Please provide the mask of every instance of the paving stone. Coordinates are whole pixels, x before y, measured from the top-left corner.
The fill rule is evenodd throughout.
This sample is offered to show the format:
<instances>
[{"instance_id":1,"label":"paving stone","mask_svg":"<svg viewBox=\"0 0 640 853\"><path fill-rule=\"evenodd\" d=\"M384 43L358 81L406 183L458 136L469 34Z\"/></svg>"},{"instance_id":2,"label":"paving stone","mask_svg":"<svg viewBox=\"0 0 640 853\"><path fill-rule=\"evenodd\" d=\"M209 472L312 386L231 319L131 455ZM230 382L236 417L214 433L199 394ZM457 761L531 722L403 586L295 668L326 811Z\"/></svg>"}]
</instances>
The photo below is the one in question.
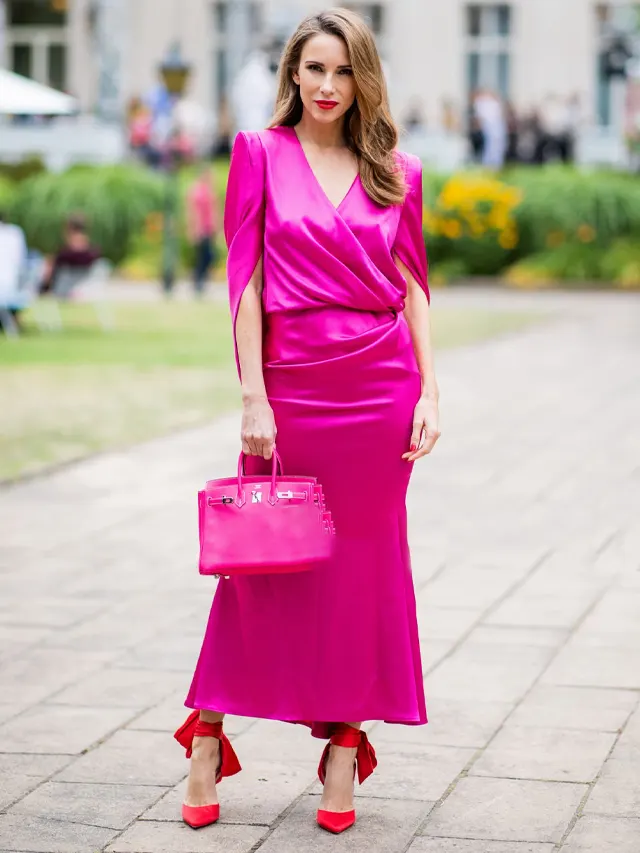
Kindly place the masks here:
<instances>
[{"instance_id":1,"label":"paving stone","mask_svg":"<svg viewBox=\"0 0 640 853\"><path fill-rule=\"evenodd\" d=\"M563 644L567 636L567 631L563 629L541 626L516 626L481 624L475 627L469 637L469 641L475 643L506 644L511 645L538 646L556 648Z\"/></svg>"},{"instance_id":2,"label":"paving stone","mask_svg":"<svg viewBox=\"0 0 640 853\"><path fill-rule=\"evenodd\" d=\"M591 782L596 776L615 742L616 733L522 727L507 725L498 734L471 769L470 774L498 777L576 782Z\"/></svg>"},{"instance_id":3,"label":"paving stone","mask_svg":"<svg viewBox=\"0 0 640 853\"><path fill-rule=\"evenodd\" d=\"M431 808L431 804L412 801L401 801L391 800L383 803L378 799L357 798L357 823L342 835L334 836L318 827L316 823L316 814L321 798L317 796L303 797L269 837L258 849L259 853L321 853L326 850L335 853L403 853L414 833Z\"/></svg>"},{"instance_id":4,"label":"paving stone","mask_svg":"<svg viewBox=\"0 0 640 853\"><path fill-rule=\"evenodd\" d=\"M423 639L420 644L421 648L421 653L422 669L423 673L427 673L435 668L449 653L455 645L455 640L435 640L431 639L425 640Z\"/></svg>"},{"instance_id":5,"label":"paving stone","mask_svg":"<svg viewBox=\"0 0 640 853\"><path fill-rule=\"evenodd\" d=\"M0 810L5 808L38 786L46 779L61 769L70 761L70 757L65 755L0 754Z\"/></svg>"},{"instance_id":6,"label":"paving stone","mask_svg":"<svg viewBox=\"0 0 640 853\"><path fill-rule=\"evenodd\" d=\"M482 845L482 852L479 851L477 841L451 838L434 838L422 837L416 839L409 848L407 853L554 853L556 845L518 842L485 841Z\"/></svg>"},{"instance_id":7,"label":"paving stone","mask_svg":"<svg viewBox=\"0 0 640 853\"><path fill-rule=\"evenodd\" d=\"M614 639L617 635L630 633L640 640L640 591L634 592L628 589L624 590L613 588L601 600L583 622L579 633L609 635Z\"/></svg>"},{"instance_id":8,"label":"paving stone","mask_svg":"<svg viewBox=\"0 0 640 853\"><path fill-rule=\"evenodd\" d=\"M640 689L640 669L637 656L621 653L621 649L614 647L589 647L570 645L562 650L541 679L542 683L613 688Z\"/></svg>"},{"instance_id":9,"label":"paving stone","mask_svg":"<svg viewBox=\"0 0 640 853\"><path fill-rule=\"evenodd\" d=\"M0 724L1 724L17 716L24 711L27 706L13 703L15 704L0 704Z\"/></svg>"},{"instance_id":10,"label":"paving stone","mask_svg":"<svg viewBox=\"0 0 640 853\"><path fill-rule=\"evenodd\" d=\"M588 815L579 819L562 849L563 853L636 853L640 848L640 818L616 818L592 815Z\"/></svg>"},{"instance_id":11,"label":"paving stone","mask_svg":"<svg viewBox=\"0 0 640 853\"><path fill-rule=\"evenodd\" d=\"M71 597L63 598L56 596L36 596L25 599L18 597L7 598L4 605L0 604L0 623L10 626L52 628L65 628L91 618L105 608L105 602L101 600L80 600Z\"/></svg>"},{"instance_id":12,"label":"paving stone","mask_svg":"<svg viewBox=\"0 0 640 853\"><path fill-rule=\"evenodd\" d=\"M116 829L124 829L163 795L167 789L161 787L103 784L86 784L49 782L42 785L35 791L24 798L10 810L9 814L25 814L46 819L59 820Z\"/></svg>"},{"instance_id":13,"label":"paving stone","mask_svg":"<svg viewBox=\"0 0 640 853\"><path fill-rule=\"evenodd\" d=\"M488 624L516 626L536 626L556 628L570 628L575 625L591 605L595 597L593 593L561 597L551 594L532 595L518 591L507 599L486 618Z\"/></svg>"},{"instance_id":14,"label":"paving stone","mask_svg":"<svg viewBox=\"0 0 640 853\"><path fill-rule=\"evenodd\" d=\"M600 776L589 797L583 812L588 813L597 813L622 817L640 817L640 778L637 761L624 761L609 759L604 765Z\"/></svg>"},{"instance_id":15,"label":"paving stone","mask_svg":"<svg viewBox=\"0 0 640 853\"><path fill-rule=\"evenodd\" d=\"M267 827L247 826L234 826L217 824L194 832L191 828L182 823L175 823L140 821L127 830L107 848L107 853L250 853L268 831Z\"/></svg>"},{"instance_id":16,"label":"paving stone","mask_svg":"<svg viewBox=\"0 0 640 853\"><path fill-rule=\"evenodd\" d=\"M481 697L483 701L514 702L522 697L544 669L553 651L545 647L527 646L512 647L483 643L471 643L467 640L449 657L439 665L426 681L428 694L450 699L469 700Z\"/></svg>"},{"instance_id":17,"label":"paving stone","mask_svg":"<svg viewBox=\"0 0 640 853\"><path fill-rule=\"evenodd\" d=\"M610 689L595 689L541 684L536 686L515 710L509 719L509 725L532 726L567 729L583 729L614 732L619 730L626 722L637 701L635 694L629 691Z\"/></svg>"},{"instance_id":18,"label":"paving stone","mask_svg":"<svg viewBox=\"0 0 640 853\"><path fill-rule=\"evenodd\" d=\"M640 746L640 705L638 705L625 726L619 741L619 745Z\"/></svg>"},{"instance_id":19,"label":"paving stone","mask_svg":"<svg viewBox=\"0 0 640 853\"><path fill-rule=\"evenodd\" d=\"M145 712L135 717L128 725L127 729L161 731L173 734L186 718L191 711L184 706L184 701L186 694L186 687L177 691L172 692L169 696ZM225 718L225 733L230 733L228 720ZM126 670L135 676L138 671Z\"/></svg>"},{"instance_id":20,"label":"paving stone","mask_svg":"<svg viewBox=\"0 0 640 853\"><path fill-rule=\"evenodd\" d=\"M81 650L46 648L35 648L28 653L4 663L0 666L0 681L4 703L20 703L31 704L45 700L50 695L75 682L84 676L103 668L113 655L112 650L92 652Z\"/></svg>"},{"instance_id":21,"label":"paving stone","mask_svg":"<svg viewBox=\"0 0 640 853\"><path fill-rule=\"evenodd\" d=\"M116 830L56 820L47 820L29 816L4 814L0 816L0 851L20 851L20 853L87 853L102 849L117 834Z\"/></svg>"},{"instance_id":22,"label":"paving stone","mask_svg":"<svg viewBox=\"0 0 640 853\"><path fill-rule=\"evenodd\" d=\"M305 764L307 767L316 768L326 742L320 739L311 737L310 730L305 726L261 719L234 739L234 747L242 764L243 756L250 756L254 759L263 759Z\"/></svg>"},{"instance_id":23,"label":"paving stone","mask_svg":"<svg viewBox=\"0 0 640 853\"><path fill-rule=\"evenodd\" d=\"M26 753L75 754L80 753L127 722L135 711L124 708L92 708L43 704L27 711L18 717L0 726L0 752Z\"/></svg>"},{"instance_id":24,"label":"paving stone","mask_svg":"<svg viewBox=\"0 0 640 853\"><path fill-rule=\"evenodd\" d=\"M460 779L455 789L444 802L433 810L421 833L430 836L456 837L474 839L553 843L559 842L588 786L577 784L474 777Z\"/></svg>"},{"instance_id":25,"label":"paving stone","mask_svg":"<svg viewBox=\"0 0 640 853\"><path fill-rule=\"evenodd\" d=\"M50 702L57 704L66 704L78 706L141 708L148 708L163 699L177 687L184 685L184 679L176 673L167 671L153 672L136 671L114 667L109 667L80 681L50 698Z\"/></svg>"},{"instance_id":26,"label":"paving stone","mask_svg":"<svg viewBox=\"0 0 640 853\"><path fill-rule=\"evenodd\" d=\"M307 769L288 763L280 763L273 761L259 761L250 759L242 761L243 770L240 774L223 780L218 791L222 805L220 823L255 825L270 825L313 783L313 777ZM143 815L141 819L159 821L181 821L181 805L184 800L186 789L186 779Z\"/></svg>"},{"instance_id":27,"label":"paving stone","mask_svg":"<svg viewBox=\"0 0 640 853\"><path fill-rule=\"evenodd\" d=\"M504 594L518 581L519 573L512 568L504 569L492 567L447 566L428 586L428 601L437 607L465 607L483 610Z\"/></svg>"},{"instance_id":28,"label":"paving stone","mask_svg":"<svg viewBox=\"0 0 640 853\"><path fill-rule=\"evenodd\" d=\"M626 727L618 740L612 752L611 757L616 760L636 763L640 763L640 740L633 728Z\"/></svg>"},{"instance_id":29,"label":"paving stone","mask_svg":"<svg viewBox=\"0 0 640 853\"><path fill-rule=\"evenodd\" d=\"M380 743L376 748L378 766L375 773L367 780L363 786L356 789L356 796L422 800L435 802L444 794L448 786L453 782L475 755L474 749L411 744L400 745L396 743Z\"/></svg>"},{"instance_id":30,"label":"paving stone","mask_svg":"<svg viewBox=\"0 0 640 853\"><path fill-rule=\"evenodd\" d=\"M484 747L512 709L513 705L507 702L491 702L455 700L430 695L427 689L427 711L430 722L425 726L386 725L380 724L375 727L372 737L375 744L387 742L402 746L410 744L430 744L444 746L469 747Z\"/></svg>"},{"instance_id":31,"label":"paving stone","mask_svg":"<svg viewBox=\"0 0 640 853\"><path fill-rule=\"evenodd\" d=\"M8 625L0 623L0 663L13 658L22 652L42 641L51 634L51 628L32 626L25 626L13 624ZM4 592L0 590L0 597Z\"/></svg>"},{"instance_id":32,"label":"paving stone","mask_svg":"<svg viewBox=\"0 0 640 853\"><path fill-rule=\"evenodd\" d=\"M171 737L164 733L122 730L117 732L107 741L74 761L61 773L56 776L54 781L66 782L107 783L129 785L174 786L187 775L189 767L182 749Z\"/></svg>"},{"instance_id":33,"label":"paving stone","mask_svg":"<svg viewBox=\"0 0 640 853\"><path fill-rule=\"evenodd\" d=\"M417 596L417 612L420 637L422 641L437 640L458 640L481 618L481 611L477 608L459 608L436 606L430 602L428 586L422 593Z\"/></svg>"}]
</instances>

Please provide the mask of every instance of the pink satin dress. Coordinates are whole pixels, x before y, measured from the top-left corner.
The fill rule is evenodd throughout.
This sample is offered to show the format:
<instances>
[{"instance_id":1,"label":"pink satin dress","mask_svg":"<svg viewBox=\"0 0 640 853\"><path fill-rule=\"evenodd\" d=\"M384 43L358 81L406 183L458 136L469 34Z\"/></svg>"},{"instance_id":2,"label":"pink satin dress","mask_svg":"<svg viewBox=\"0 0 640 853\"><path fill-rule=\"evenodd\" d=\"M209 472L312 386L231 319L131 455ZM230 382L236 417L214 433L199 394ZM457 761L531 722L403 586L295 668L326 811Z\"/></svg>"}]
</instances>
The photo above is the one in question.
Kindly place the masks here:
<instances>
[{"instance_id":1,"label":"pink satin dress","mask_svg":"<svg viewBox=\"0 0 640 853\"><path fill-rule=\"evenodd\" d=\"M315 177L293 127L282 127L257 133L241 133L234 143L225 210L225 235L229 249L228 276L234 330L241 296L263 255L264 376L277 427L277 445L286 473L316 475L322 484L337 530L335 556L313 572L221 580L217 587L199 660L186 702L187 707L309 724L315 736L326 737L328 722L381 720L404 724L427 723L413 584L407 536L406 497L412 466L400 457L409 449L414 409L422 389L411 338L403 311L408 286L393 259L399 257L428 295L426 255L422 230L422 173L419 159L398 153L409 188L404 205L381 208L367 196L358 176L337 208L328 198ZM251 472L271 470L263 459L249 459Z\"/></svg>"}]
</instances>

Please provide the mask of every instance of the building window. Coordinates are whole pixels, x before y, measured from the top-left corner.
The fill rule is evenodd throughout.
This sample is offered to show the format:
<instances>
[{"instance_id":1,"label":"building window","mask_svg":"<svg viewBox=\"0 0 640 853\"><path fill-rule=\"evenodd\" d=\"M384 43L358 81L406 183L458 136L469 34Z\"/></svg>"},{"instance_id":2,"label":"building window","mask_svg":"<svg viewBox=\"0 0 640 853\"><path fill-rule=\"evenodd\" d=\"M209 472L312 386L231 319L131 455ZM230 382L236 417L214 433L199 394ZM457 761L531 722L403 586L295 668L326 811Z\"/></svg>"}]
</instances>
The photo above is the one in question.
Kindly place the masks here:
<instances>
[{"instance_id":1,"label":"building window","mask_svg":"<svg viewBox=\"0 0 640 853\"><path fill-rule=\"evenodd\" d=\"M633 54L637 52L637 44L640 38L640 3L598 3L595 8L598 42L596 61L596 114L599 124L603 126L621 126L624 121L624 86L616 85L625 79L619 73Z\"/></svg>"},{"instance_id":2,"label":"building window","mask_svg":"<svg viewBox=\"0 0 640 853\"><path fill-rule=\"evenodd\" d=\"M7 19L9 26L65 26L67 22L67 0L49 0L45 2L41 0L8 0Z\"/></svg>"},{"instance_id":3,"label":"building window","mask_svg":"<svg viewBox=\"0 0 640 853\"><path fill-rule=\"evenodd\" d=\"M263 5L259 2L251 2L249 5L249 28L251 33L254 37L260 34L263 29Z\"/></svg>"},{"instance_id":4,"label":"building window","mask_svg":"<svg viewBox=\"0 0 640 853\"><path fill-rule=\"evenodd\" d=\"M49 44L47 61L48 69L48 84L52 87L59 90L65 90L67 79L67 50L65 45L57 44Z\"/></svg>"},{"instance_id":5,"label":"building window","mask_svg":"<svg viewBox=\"0 0 640 853\"><path fill-rule=\"evenodd\" d=\"M384 6L378 3L356 2L346 2L338 4L353 11L361 15L370 27L376 36L380 36L383 32L385 23Z\"/></svg>"},{"instance_id":6,"label":"building window","mask_svg":"<svg viewBox=\"0 0 640 853\"><path fill-rule=\"evenodd\" d=\"M13 44L11 50L11 64L12 70L16 73L26 77L31 77L33 72L33 58L31 45L27 44Z\"/></svg>"},{"instance_id":7,"label":"building window","mask_svg":"<svg viewBox=\"0 0 640 853\"><path fill-rule=\"evenodd\" d=\"M228 94L228 90L232 83L229 65L230 61L229 40L234 35L230 34L230 26L235 29L238 25L237 17L230 22L230 17L233 13L230 0L218 0L213 5L213 27L214 31L213 70L215 81L216 104L220 103ZM235 14L242 13L241 23L242 43L246 45L247 53L262 46L264 23L264 5L263 0L251 0L235 10Z\"/></svg>"},{"instance_id":8,"label":"building window","mask_svg":"<svg viewBox=\"0 0 640 853\"><path fill-rule=\"evenodd\" d=\"M6 48L11 70L17 73L31 78L43 84L63 90L67 88L67 16L68 0L8 0L6 7Z\"/></svg>"},{"instance_id":9,"label":"building window","mask_svg":"<svg viewBox=\"0 0 640 853\"><path fill-rule=\"evenodd\" d=\"M228 3L223 1L214 3L214 25L217 34L222 35L226 34L228 26Z\"/></svg>"},{"instance_id":10,"label":"building window","mask_svg":"<svg viewBox=\"0 0 640 853\"><path fill-rule=\"evenodd\" d=\"M505 4L470 4L466 10L466 35L467 39L466 62L467 87L470 92L479 88L488 88L508 100L510 93L511 63L511 39L513 28L511 5Z\"/></svg>"}]
</instances>

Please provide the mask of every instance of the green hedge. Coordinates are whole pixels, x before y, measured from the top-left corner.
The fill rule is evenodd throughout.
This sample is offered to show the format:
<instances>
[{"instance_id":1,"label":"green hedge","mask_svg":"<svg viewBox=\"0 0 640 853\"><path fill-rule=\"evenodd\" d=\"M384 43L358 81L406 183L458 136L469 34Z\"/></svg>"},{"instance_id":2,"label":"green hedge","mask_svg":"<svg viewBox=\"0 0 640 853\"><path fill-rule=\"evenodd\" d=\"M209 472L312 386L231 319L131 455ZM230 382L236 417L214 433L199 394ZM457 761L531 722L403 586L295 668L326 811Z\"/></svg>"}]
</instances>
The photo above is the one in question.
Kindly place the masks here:
<instances>
[{"instance_id":1,"label":"green hedge","mask_svg":"<svg viewBox=\"0 0 640 853\"><path fill-rule=\"evenodd\" d=\"M604 171L585 173L566 166L539 167L516 167L497 174L471 170L449 175L424 170L425 235L433 279L435 283L476 275L504 275L511 283L524 286L539 281L577 279L608 282L631 288L640 283L640 176ZM139 278L157 278L161 267L162 214L166 177L135 165L105 167L78 166L61 174L37 173L18 182L0 175L0 205L24 228L30 245L48 254L58 248L65 218L72 212L83 211L88 217L93 239L124 274ZM186 272L192 261L192 252L184 233L184 199L197 170L186 167L179 175L181 207L181 271ZM219 197L223 199L228 173L228 160L214 163L214 181ZM225 260L224 242L220 234L218 263L222 272ZM29 168L15 171L12 177L28 175Z\"/></svg>"},{"instance_id":2,"label":"green hedge","mask_svg":"<svg viewBox=\"0 0 640 853\"><path fill-rule=\"evenodd\" d=\"M606 247L613 239L634 235L640 238L640 177L607 172L582 173L576 170L556 166L541 170L519 169L505 175L504 181L523 190L523 200L514 213L520 233L519 252L521 256L548 248L550 235L556 234L567 241L590 242Z\"/></svg>"},{"instance_id":3,"label":"green hedge","mask_svg":"<svg viewBox=\"0 0 640 853\"><path fill-rule=\"evenodd\" d=\"M100 246L105 256L117 265L128 256L135 238L142 231L149 214L162 209L163 183L159 176L140 167L130 166L97 167L77 166L62 174L42 173L27 179L18 185L10 211L11 218L24 229L30 246L46 253L55 252L59 246L65 221L71 213L81 211L86 215L90 226L92 240Z\"/></svg>"},{"instance_id":4,"label":"green hedge","mask_svg":"<svg viewBox=\"0 0 640 853\"><path fill-rule=\"evenodd\" d=\"M15 184L10 180L0 175L0 212L5 213L9 213L11 209L12 204L17 192Z\"/></svg>"}]
</instances>

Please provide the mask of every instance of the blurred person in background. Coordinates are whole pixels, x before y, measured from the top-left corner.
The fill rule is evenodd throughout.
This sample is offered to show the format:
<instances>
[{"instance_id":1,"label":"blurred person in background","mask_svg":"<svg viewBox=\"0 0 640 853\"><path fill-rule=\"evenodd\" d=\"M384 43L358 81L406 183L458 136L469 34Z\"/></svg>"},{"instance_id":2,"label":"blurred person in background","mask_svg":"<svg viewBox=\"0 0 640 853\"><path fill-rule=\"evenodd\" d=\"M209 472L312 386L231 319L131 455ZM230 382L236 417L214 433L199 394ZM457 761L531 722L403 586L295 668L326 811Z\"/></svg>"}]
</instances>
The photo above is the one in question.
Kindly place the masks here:
<instances>
[{"instance_id":1,"label":"blurred person in background","mask_svg":"<svg viewBox=\"0 0 640 853\"><path fill-rule=\"evenodd\" d=\"M538 163L538 158L540 151L540 141L542 133L540 118L537 109L532 107L524 110L521 115L519 122L518 137L518 158L522 163L534 164Z\"/></svg>"},{"instance_id":2,"label":"blurred person in background","mask_svg":"<svg viewBox=\"0 0 640 853\"><path fill-rule=\"evenodd\" d=\"M193 281L196 294L201 296L204 291L211 267L215 262L215 245L216 235L219 229L220 215L218 200L213 185L213 173L209 164L205 164L201 168L197 178L190 188L187 197L187 235L190 242L194 247L195 256Z\"/></svg>"},{"instance_id":3,"label":"blurred person in background","mask_svg":"<svg viewBox=\"0 0 640 853\"><path fill-rule=\"evenodd\" d=\"M441 127L446 134L457 134L459 127L459 123L457 111L453 99L444 96L441 101Z\"/></svg>"},{"instance_id":4,"label":"blurred person in background","mask_svg":"<svg viewBox=\"0 0 640 853\"><path fill-rule=\"evenodd\" d=\"M43 293L55 291L57 274L60 269L69 268L78 271L88 271L102 256L100 248L91 244L88 232L87 220L83 213L73 213L67 220L64 229L63 244L55 256L47 260L42 288Z\"/></svg>"},{"instance_id":5,"label":"blurred person in background","mask_svg":"<svg viewBox=\"0 0 640 853\"><path fill-rule=\"evenodd\" d=\"M575 163L577 139L585 118L583 110L581 94L575 92L567 99L566 108L567 118L566 122L567 126L567 130L565 146L566 156L566 162Z\"/></svg>"},{"instance_id":6,"label":"blurred person in background","mask_svg":"<svg viewBox=\"0 0 640 853\"><path fill-rule=\"evenodd\" d=\"M467 116L468 136L471 153L471 158L474 163L481 163L483 157L485 145L485 139L483 130L476 111L476 102L479 92L475 90L470 94L467 109Z\"/></svg>"},{"instance_id":7,"label":"blurred person in background","mask_svg":"<svg viewBox=\"0 0 640 853\"><path fill-rule=\"evenodd\" d=\"M404 119L402 123L403 129L408 133L422 133L426 128L426 121L423 110L422 105L418 100L414 100L407 108Z\"/></svg>"},{"instance_id":8,"label":"blurred person in background","mask_svg":"<svg viewBox=\"0 0 640 853\"><path fill-rule=\"evenodd\" d=\"M507 144L505 156L505 161L510 164L518 162L520 158L519 151L520 121L514 105L510 102L505 102L505 108L507 135Z\"/></svg>"},{"instance_id":9,"label":"blurred person in background","mask_svg":"<svg viewBox=\"0 0 640 853\"><path fill-rule=\"evenodd\" d=\"M152 114L140 97L133 97L129 104L127 118L127 124L130 150L135 154L145 163L149 161L152 123Z\"/></svg>"},{"instance_id":10,"label":"blurred person in background","mask_svg":"<svg viewBox=\"0 0 640 853\"><path fill-rule=\"evenodd\" d=\"M574 114L574 108L570 100L562 98L551 92L543 101L540 112L541 124L541 134L539 142L540 149L537 158L538 162L546 163L556 159L566 163L572 161L575 135L577 131Z\"/></svg>"},{"instance_id":11,"label":"blurred person in background","mask_svg":"<svg viewBox=\"0 0 640 853\"><path fill-rule=\"evenodd\" d=\"M493 92L489 90L480 90L474 101L474 109L483 134L484 142L482 164L488 168L499 169L503 167L507 146L507 124L504 106L500 98Z\"/></svg>"},{"instance_id":12,"label":"blurred person in background","mask_svg":"<svg viewBox=\"0 0 640 853\"><path fill-rule=\"evenodd\" d=\"M17 304L20 287L26 268L28 256L27 244L23 230L17 225L8 222L5 213L0 209L0 311L8 311L13 319L17 323L20 309ZM4 321L0 326L0 330L4 330Z\"/></svg>"},{"instance_id":13,"label":"blurred person in background","mask_svg":"<svg viewBox=\"0 0 640 853\"><path fill-rule=\"evenodd\" d=\"M232 146L233 126L232 118L227 97L221 99L218 115L218 120L215 138L211 152L211 157L226 157L230 155Z\"/></svg>"}]
</instances>

